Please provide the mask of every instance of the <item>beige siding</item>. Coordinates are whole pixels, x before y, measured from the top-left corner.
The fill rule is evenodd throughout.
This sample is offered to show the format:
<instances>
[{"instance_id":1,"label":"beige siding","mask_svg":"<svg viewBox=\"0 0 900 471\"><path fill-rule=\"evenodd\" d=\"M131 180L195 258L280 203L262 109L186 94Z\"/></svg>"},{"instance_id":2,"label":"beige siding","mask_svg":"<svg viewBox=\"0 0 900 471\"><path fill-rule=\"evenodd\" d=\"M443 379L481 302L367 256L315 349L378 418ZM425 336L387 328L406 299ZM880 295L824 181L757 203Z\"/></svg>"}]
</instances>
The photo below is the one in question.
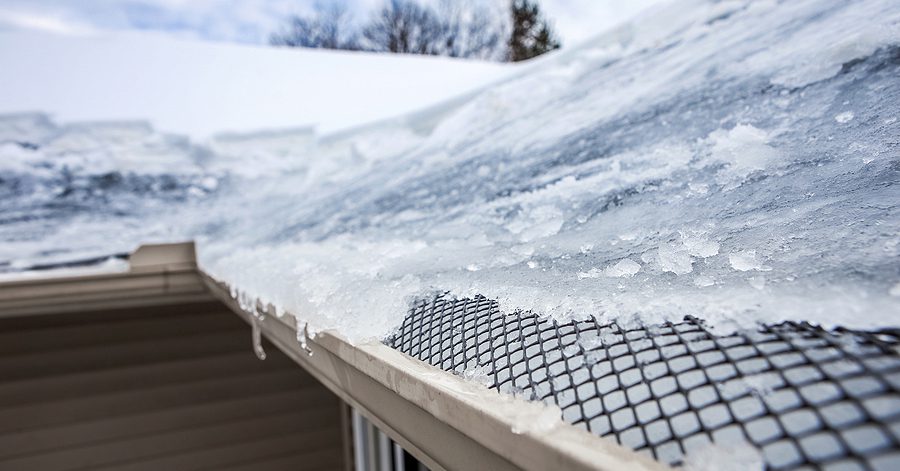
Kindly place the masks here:
<instances>
[{"instance_id":1,"label":"beige siding","mask_svg":"<svg viewBox=\"0 0 900 471\"><path fill-rule=\"evenodd\" d=\"M72 470L76 469L165 470L210 469L297 470L342 469L343 446L339 400L273 346L267 346L268 360L259 362L251 351L249 327L219 303L196 303L178 306L0 319L0 470Z\"/></svg>"}]
</instances>

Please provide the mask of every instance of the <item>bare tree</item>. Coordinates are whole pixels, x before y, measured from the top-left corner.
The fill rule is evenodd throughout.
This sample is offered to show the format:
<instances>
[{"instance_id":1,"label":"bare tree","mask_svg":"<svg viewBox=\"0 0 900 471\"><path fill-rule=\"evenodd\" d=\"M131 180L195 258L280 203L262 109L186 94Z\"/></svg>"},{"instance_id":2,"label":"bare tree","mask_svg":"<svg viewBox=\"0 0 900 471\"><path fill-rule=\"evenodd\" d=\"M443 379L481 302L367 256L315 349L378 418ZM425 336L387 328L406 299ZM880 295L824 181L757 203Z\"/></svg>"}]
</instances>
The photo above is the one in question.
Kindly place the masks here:
<instances>
[{"instance_id":1,"label":"bare tree","mask_svg":"<svg viewBox=\"0 0 900 471\"><path fill-rule=\"evenodd\" d=\"M440 53L437 44L441 28L440 22L432 9L421 5L411 0L389 0L384 6L375 13L371 20L362 30L363 44L364 49L372 51L434 55Z\"/></svg>"},{"instance_id":2,"label":"bare tree","mask_svg":"<svg viewBox=\"0 0 900 471\"><path fill-rule=\"evenodd\" d=\"M440 24L440 31L437 46L439 54L452 57L473 58L488 60L504 60L504 45L505 26L498 17L483 6L477 4L471 0L442 0L438 5L438 16Z\"/></svg>"},{"instance_id":3,"label":"bare tree","mask_svg":"<svg viewBox=\"0 0 900 471\"><path fill-rule=\"evenodd\" d=\"M534 0L497 0L496 7L505 9L505 13L491 10L477 0L437 0L436 9L419 0L385 0L383 6L374 12L368 22L361 26L353 22L341 2L318 3L313 16L292 18L285 30L271 36L271 44L282 46L362 50L378 52L436 55L487 60L524 60L559 47L559 42Z\"/></svg>"},{"instance_id":4,"label":"bare tree","mask_svg":"<svg viewBox=\"0 0 900 471\"><path fill-rule=\"evenodd\" d=\"M289 24L282 32L273 34L270 38L270 44L279 46L336 49L359 50L359 44L357 34L344 5L340 3L332 3L328 4L320 2L316 4L314 14L309 17L294 16L289 20Z\"/></svg>"}]
</instances>

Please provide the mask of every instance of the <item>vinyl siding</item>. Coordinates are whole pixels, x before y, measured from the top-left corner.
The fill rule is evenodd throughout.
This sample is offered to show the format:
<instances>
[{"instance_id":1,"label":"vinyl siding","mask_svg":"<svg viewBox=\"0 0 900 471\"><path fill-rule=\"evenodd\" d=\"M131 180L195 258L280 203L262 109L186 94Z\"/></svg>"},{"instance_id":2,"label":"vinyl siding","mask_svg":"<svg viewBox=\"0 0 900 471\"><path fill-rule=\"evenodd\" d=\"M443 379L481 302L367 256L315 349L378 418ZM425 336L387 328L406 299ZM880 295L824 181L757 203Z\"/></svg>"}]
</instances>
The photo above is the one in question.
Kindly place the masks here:
<instances>
[{"instance_id":1,"label":"vinyl siding","mask_svg":"<svg viewBox=\"0 0 900 471\"><path fill-rule=\"evenodd\" d=\"M268 360L258 361L251 350L249 327L221 304L204 302L176 306L0 319L0 470L65 470L88 469L143 470L255 469L328 470L343 469L343 433L341 427L341 405L336 397L275 348L267 345Z\"/></svg>"}]
</instances>

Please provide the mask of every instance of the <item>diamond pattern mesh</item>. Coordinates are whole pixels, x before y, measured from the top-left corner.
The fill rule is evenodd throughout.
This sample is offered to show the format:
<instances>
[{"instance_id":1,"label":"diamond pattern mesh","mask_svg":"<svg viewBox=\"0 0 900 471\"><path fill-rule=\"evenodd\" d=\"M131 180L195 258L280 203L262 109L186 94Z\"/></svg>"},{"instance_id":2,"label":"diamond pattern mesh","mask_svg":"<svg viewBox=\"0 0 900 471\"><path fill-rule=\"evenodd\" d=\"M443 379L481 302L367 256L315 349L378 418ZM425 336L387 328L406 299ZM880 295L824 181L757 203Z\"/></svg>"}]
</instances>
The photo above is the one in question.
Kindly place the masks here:
<instances>
[{"instance_id":1,"label":"diamond pattern mesh","mask_svg":"<svg viewBox=\"0 0 900 471\"><path fill-rule=\"evenodd\" d=\"M594 320L558 323L525 312L507 316L499 312L496 302L483 298L451 299L440 297L414 305L399 330L385 342L394 348L447 371L479 381L495 389L560 406L565 421L673 465L681 464L684 454L712 442L722 445L750 442L760 449L770 469L797 469L802 468L900 470L900 332L827 331L805 323L786 323L723 336L714 335L698 320L687 316L683 322L651 326L600 325Z\"/></svg>"}]
</instances>

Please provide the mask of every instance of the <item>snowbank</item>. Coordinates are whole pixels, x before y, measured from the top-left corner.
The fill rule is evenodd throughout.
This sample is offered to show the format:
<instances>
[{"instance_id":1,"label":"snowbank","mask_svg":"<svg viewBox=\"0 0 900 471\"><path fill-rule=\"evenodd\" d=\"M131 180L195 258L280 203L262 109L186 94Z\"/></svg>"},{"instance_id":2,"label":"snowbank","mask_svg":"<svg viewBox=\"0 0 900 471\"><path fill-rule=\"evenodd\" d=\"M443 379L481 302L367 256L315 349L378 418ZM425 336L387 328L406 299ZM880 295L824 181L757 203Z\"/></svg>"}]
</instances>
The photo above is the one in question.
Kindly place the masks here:
<instances>
[{"instance_id":1,"label":"snowbank","mask_svg":"<svg viewBox=\"0 0 900 471\"><path fill-rule=\"evenodd\" d=\"M108 33L85 36L69 36L35 32L0 32L0 61L7 71L0 76L0 112L41 111L65 122L78 121L142 120L162 131L186 134L199 140L224 131L245 132L313 125L323 134L398 115L456 96L503 76L514 67L493 63L424 57L262 47L182 40L151 33Z\"/></svg>"}]
</instances>

